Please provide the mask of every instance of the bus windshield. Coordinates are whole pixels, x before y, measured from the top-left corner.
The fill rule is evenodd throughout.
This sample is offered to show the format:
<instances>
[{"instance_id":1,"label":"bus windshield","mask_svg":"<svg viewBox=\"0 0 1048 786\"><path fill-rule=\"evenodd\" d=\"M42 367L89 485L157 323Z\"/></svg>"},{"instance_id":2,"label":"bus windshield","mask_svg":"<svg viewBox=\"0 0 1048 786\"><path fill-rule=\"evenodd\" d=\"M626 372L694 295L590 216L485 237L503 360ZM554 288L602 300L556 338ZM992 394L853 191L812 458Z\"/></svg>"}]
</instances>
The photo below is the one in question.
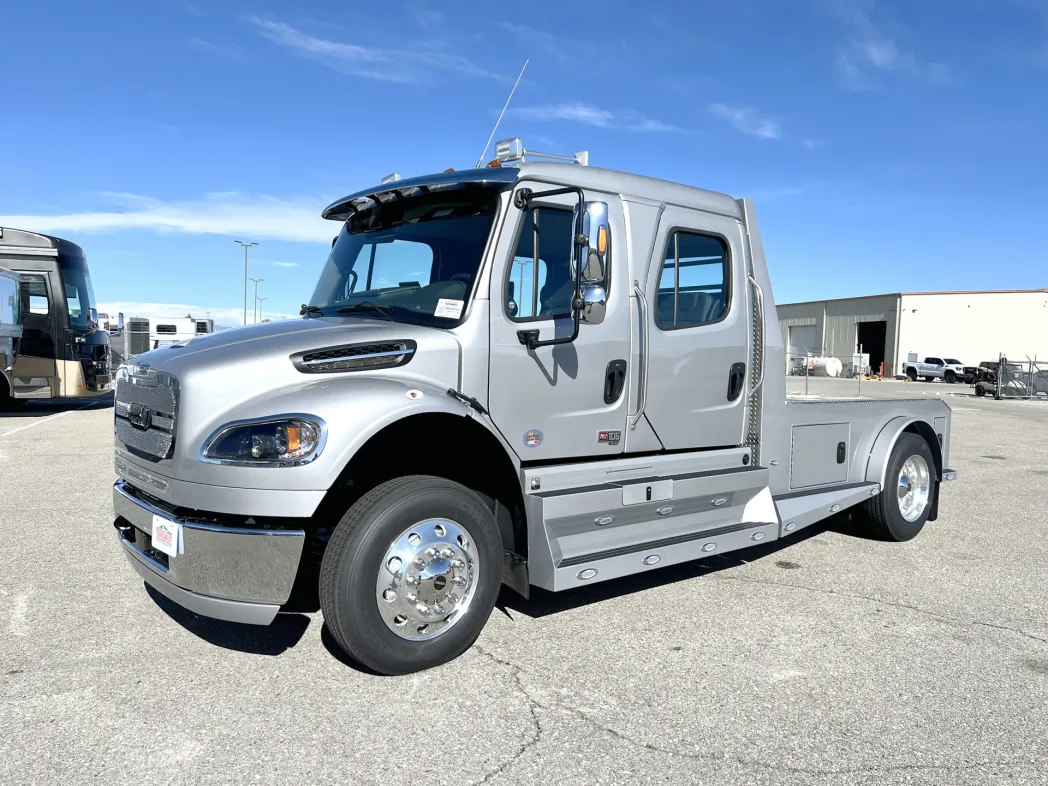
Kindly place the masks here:
<instances>
[{"instance_id":1,"label":"bus windshield","mask_svg":"<svg viewBox=\"0 0 1048 786\"><path fill-rule=\"evenodd\" d=\"M90 310L94 307L96 302L86 261L82 258L70 257L63 254L59 259L59 263L63 288L68 311L70 328L79 332L86 332L90 330Z\"/></svg>"},{"instance_id":2,"label":"bus windshield","mask_svg":"<svg viewBox=\"0 0 1048 786\"><path fill-rule=\"evenodd\" d=\"M351 217L334 245L310 301L310 313L328 316L357 316L393 320L447 328L459 323L477 274L499 204L498 191L481 187L433 192L385 203Z\"/></svg>"}]
</instances>

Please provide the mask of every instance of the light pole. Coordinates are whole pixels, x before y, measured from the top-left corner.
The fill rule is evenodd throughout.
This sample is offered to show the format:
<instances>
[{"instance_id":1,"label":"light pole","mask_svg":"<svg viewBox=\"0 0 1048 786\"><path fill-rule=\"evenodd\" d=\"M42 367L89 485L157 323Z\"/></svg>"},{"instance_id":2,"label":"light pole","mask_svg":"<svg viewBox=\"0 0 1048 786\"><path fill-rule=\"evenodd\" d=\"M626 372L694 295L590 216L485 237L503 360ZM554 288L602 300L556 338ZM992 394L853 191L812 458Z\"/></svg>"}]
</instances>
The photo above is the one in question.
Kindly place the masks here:
<instances>
[{"instance_id":1,"label":"light pole","mask_svg":"<svg viewBox=\"0 0 1048 786\"><path fill-rule=\"evenodd\" d=\"M264 281L264 279L258 278L249 279L255 283L254 293L255 303L256 309L253 309L254 313L254 320L256 324L258 322L257 311L257 305L258 297L257 292L259 283Z\"/></svg>"},{"instance_id":2,"label":"light pole","mask_svg":"<svg viewBox=\"0 0 1048 786\"><path fill-rule=\"evenodd\" d=\"M245 326L247 325L246 314L248 283L248 249L252 246L257 246L258 242L245 243L236 239L234 242L240 245L244 248L244 301L243 322Z\"/></svg>"},{"instance_id":3,"label":"light pole","mask_svg":"<svg viewBox=\"0 0 1048 786\"><path fill-rule=\"evenodd\" d=\"M256 298L257 302L258 310L258 320L262 322L262 301L268 298L263 297L261 298Z\"/></svg>"}]
</instances>

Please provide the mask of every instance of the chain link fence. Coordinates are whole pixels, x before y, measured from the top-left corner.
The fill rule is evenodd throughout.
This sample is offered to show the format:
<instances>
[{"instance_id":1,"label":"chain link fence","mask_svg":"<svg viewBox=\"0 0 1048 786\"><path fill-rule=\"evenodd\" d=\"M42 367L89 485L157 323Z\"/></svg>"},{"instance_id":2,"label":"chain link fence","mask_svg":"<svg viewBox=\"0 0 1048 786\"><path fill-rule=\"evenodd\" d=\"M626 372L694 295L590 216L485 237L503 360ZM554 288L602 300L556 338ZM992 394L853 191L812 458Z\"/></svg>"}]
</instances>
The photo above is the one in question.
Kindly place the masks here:
<instances>
[{"instance_id":1,"label":"chain link fence","mask_svg":"<svg viewBox=\"0 0 1048 786\"><path fill-rule=\"evenodd\" d=\"M975 384L975 391L978 396L992 395L997 399L1029 399L1039 396L1048 396L1048 362L1034 359L1014 360L1001 355L996 365L980 367L980 378Z\"/></svg>"},{"instance_id":2,"label":"chain link fence","mask_svg":"<svg viewBox=\"0 0 1048 786\"><path fill-rule=\"evenodd\" d=\"M109 338L110 346L110 360L111 368L115 371L120 365L128 362L137 355L142 354L153 348L151 340L148 320L140 320L133 318L126 321L123 329L111 330Z\"/></svg>"}]
</instances>

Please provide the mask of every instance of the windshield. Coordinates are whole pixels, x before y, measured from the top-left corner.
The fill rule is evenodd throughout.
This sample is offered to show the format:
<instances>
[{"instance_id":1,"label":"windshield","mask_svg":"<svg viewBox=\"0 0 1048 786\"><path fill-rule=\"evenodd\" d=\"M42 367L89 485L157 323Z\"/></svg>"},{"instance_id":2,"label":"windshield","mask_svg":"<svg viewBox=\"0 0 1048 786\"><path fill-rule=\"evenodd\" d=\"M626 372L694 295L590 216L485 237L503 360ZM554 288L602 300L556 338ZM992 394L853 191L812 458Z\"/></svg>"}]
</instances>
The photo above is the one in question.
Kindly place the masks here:
<instances>
[{"instance_id":1,"label":"windshield","mask_svg":"<svg viewBox=\"0 0 1048 786\"><path fill-rule=\"evenodd\" d=\"M348 315L396 320L449 328L459 322L474 283L498 207L498 191L491 188L475 187L458 190L446 190L385 203L351 217L334 245L309 304L325 316Z\"/></svg>"},{"instance_id":2,"label":"windshield","mask_svg":"<svg viewBox=\"0 0 1048 786\"><path fill-rule=\"evenodd\" d=\"M963 365L962 361L956 359L948 358L944 360L947 365Z\"/></svg>"},{"instance_id":3,"label":"windshield","mask_svg":"<svg viewBox=\"0 0 1048 786\"><path fill-rule=\"evenodd\" d=\"M94 294L86 262L82 257L75 257L62 254L59 259L62 283L69 317L69 327L77 331L87 331L91 329L89 321L90 309L95 306Z\"/></svg>"}]
</instances>

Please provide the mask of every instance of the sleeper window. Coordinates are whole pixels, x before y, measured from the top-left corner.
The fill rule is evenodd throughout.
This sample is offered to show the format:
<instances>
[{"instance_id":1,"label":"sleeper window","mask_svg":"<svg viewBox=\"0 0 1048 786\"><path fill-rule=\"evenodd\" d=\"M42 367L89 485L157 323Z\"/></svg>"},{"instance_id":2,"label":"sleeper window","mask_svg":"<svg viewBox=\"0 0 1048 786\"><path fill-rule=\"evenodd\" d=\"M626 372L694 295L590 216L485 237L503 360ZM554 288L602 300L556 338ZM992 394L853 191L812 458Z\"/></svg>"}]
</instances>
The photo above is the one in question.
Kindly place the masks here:
<instances>
[{"instance_id":1,"label":"sleeper window","mask_svg":"<svg viewBox=\"0 0 1048 786\"><path fill-rule=\"evenodd\" d=\"M656 307L656 323L660 328L692 327L719 321L726 312L728 304L728 257L726 245L717 237L675 230L670 234L660 275Z\"/></svg>"}]
</instances>

